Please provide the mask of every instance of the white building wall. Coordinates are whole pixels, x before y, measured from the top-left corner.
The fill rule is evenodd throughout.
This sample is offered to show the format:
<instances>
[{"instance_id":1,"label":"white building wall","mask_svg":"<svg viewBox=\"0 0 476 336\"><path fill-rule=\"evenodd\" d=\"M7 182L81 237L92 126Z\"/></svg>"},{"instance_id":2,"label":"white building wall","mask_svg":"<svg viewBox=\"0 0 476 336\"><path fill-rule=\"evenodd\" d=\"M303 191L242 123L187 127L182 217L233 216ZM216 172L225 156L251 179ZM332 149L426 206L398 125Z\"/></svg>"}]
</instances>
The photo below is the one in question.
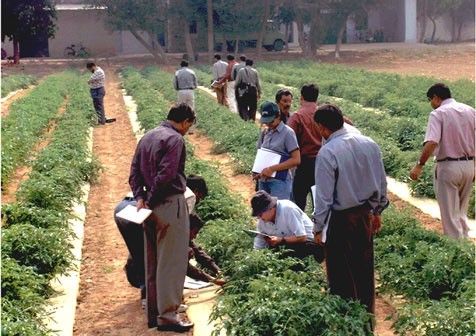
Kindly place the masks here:
<instances>
[{"instance_id":1,"label":"white building wall","mask_svg":"<svg viewBox=\"0 0 476 336\"><path fill-rule=\"evenodd\" d=\"M451 16L447 15L443 17L436 20L435 42L441 41L442 42L450 42L452 38L452 21ZM474 40L475 38L475 22L474 20L470 22L466 22L463 26L461 34L461 41ZM433 30L433 23L428 18L426 21L426 27L424 41L429 43Z\"/></svg>"}]
</instances>

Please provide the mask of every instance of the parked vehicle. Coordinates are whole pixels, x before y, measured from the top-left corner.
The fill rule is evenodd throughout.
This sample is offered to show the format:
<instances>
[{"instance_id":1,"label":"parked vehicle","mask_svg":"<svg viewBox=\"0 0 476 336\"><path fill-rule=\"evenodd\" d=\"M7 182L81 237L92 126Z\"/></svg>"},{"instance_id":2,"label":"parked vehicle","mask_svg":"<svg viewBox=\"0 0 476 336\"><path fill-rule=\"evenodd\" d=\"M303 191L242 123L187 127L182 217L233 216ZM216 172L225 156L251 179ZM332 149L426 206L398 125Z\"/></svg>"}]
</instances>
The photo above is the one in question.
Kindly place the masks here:
<instances>
[{"instance_id":1,"label":"parked vehicle","mask_svg":"<svg viewBox=\"0 0 476 336\"><path fill-rule=\"evenodd\" d=\"M231 32L223 33L221 32L215 33L215 51L220 52L225 49L229 52L235 51L236 39L238 39L238 52L242 52L247 48L256 48L257 41L259 34L259 30L254 32L247 33ZM285 45L285 41L286 39L283 33L278 30L275 24L272 20L268 20L263 37L262 46L268 51L282 51Z\"/></svg>"},{"instance_id":2,"label":"parked vehicle","mask_svg":"<svg viewBox=\"0 0 476 336\"><path fill-rule=\"evenodd\" d=\"M86 58L90 56L90 50L82 45L81 41L78 45L72 44L64 49L64 56L69 57L75 57Z\"/></svg>"}]
</instances>

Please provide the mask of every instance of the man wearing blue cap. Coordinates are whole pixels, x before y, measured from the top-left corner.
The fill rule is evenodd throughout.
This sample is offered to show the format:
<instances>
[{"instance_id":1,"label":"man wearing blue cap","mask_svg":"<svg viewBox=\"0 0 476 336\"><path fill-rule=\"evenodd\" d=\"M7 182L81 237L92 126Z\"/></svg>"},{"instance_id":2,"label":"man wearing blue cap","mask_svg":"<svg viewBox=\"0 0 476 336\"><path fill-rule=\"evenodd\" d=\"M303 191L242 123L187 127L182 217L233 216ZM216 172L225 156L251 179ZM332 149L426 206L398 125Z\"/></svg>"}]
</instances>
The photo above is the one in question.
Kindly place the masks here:
<instances>
[{"instance_id":1,"label":"man wearing blue cap","mask_svg":"<svg viewBox=\"0 0 476 336\"><path fill-rule=\"evenodd\" d=\"M283 123L280 118L280 114L278 105L269 101L265 101L260 107L261 118L260 123L267 126L262 132L258 141L257 148L270 150L281 155L285 159L279 163L265 168L258 174L254 175L254 179L259 181L258 189L263 190L280 199L291 199L292 181L295 167L300 164L300 153L298 144L295 133L291 128ZM284 172L278 176L277 172Z\"/></svg>"}]
</instances>

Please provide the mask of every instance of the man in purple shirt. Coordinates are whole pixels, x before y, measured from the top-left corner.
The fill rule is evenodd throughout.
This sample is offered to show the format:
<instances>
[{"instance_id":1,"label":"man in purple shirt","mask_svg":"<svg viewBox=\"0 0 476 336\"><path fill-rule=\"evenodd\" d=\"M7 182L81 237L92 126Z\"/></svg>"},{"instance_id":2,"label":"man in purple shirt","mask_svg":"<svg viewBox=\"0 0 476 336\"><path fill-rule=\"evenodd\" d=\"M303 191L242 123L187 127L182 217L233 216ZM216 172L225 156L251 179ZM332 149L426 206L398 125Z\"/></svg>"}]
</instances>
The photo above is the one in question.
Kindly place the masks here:
<instances>
[{"instance_id":1,"label":"man in purple shirt","mask_svg":"<svg viewBox=\"0 0 476 336\"><path fill-rule=\"evenodd\" d=\"M186 158L185 142L183 138L195 121L196 117L194 112L190 106L186 104L172 106L166 120L156 128L146 133L139 143L132 160L129 182L132 191L137 202L137 209L148 208L152 210L152 214L144 223L146 251L146 310L149 328L157 326L157 330L166 331L186 332L193 327L193 323L180 320L177 310L181 304L188 259L189 221L187 205L184 195L186 187L186 179L184 171Z\"/></svg>"},{"instance_id":2,"label":"man in purple shirt","mask_svg":"<svg viewBox=\"0 0 476 336\"><path fill-rule=\"evenodd\" d=\"M446 84L436 83L427 90L427 97L434 111L430 114L422 151L420 158L410 172L410 178L417 181L425 164L430 157L435 154L436 162L434 177L434 187L441 214L441 220L445 234L455 239L468 237L467 212L475 174L474 158L475 154L475 111L472 107L458 102L452 98L450 90Z\"/></svg>"}]
</instances>

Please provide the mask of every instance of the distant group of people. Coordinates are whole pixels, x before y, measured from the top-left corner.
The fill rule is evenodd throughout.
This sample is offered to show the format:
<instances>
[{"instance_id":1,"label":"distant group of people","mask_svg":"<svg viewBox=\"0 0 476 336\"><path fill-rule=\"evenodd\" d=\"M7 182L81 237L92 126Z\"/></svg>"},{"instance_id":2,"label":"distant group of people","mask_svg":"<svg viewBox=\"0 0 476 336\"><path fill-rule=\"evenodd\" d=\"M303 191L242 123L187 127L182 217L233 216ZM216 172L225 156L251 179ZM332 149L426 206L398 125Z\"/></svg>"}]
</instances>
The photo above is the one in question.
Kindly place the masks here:
<instances>
[{"instance_id":1,"label":"distant group of people","mask_svg":"<svg viewBox=\"0 0 476 336\"><path fill-rule=\"evenodd\" d=\"M379 146L370 138L361 134L343 114L339 107L331 103L318 104L319 89L316 84L304 84L300 92L300 108L292 114L293 93L283 88L276 93L274 102L266 100L260 107L260 123L265 126L257 140L257 148L274 152L281 156L280 162L266 167L252 176L257 182L257 191L251 200L252 216L257 217L257 234L253 244L254 249L270 248L277 249L285 248L289 255L301 258L312 256L319 262L325 260L330 292L346 299L359 300L373 314L375 309L374 254L373 237L382 226L381 213L388 207L386 174ZM195 255L198 261L201 250L192 242L203 223L196 214L190 213L184 194L188 180L184 173L186 153L183 137L197 121L194 110L193 91L197 85L196 76L184 60L181 69L176 72L174 84L179 93L179 102L170 109L167 120L146 134L139 142L132 161L129 181L137 209L148 208L152 210L152 214L143 225L145 252L144 277L135 282L136 287L145 288L146 307L149 326L183 333L193 327L193 323L181 320L178 313L182 300L183 286L189 255ZM455 238L466 237L468 232L466 215L474 174L474 109L455 101L446 85L437 83L428 90L427 96L434 110L431 114L420 160L410 172L411 179L417 179L430 155L436 155L435 188L442 215L442 221L445 233ZM216 88L218 103L233 108L229 87L234 88L238 111L243 120L254 120L256 104L261 92L258 76L251 59L240 60L246 64L235 62L233 56L227 58L228 64L216 54L213 74ZM211 276L198 271L193 277L223 285L218 266L205 257L209 261ZM311 218L305 213L308 195L312 191L313 214ZM243 83L254 88L250 95L255 102L250 104L242 90ZM139 252L136 258L124 235L132 259L142 260Z\"/></svg>"}]
</instances>

